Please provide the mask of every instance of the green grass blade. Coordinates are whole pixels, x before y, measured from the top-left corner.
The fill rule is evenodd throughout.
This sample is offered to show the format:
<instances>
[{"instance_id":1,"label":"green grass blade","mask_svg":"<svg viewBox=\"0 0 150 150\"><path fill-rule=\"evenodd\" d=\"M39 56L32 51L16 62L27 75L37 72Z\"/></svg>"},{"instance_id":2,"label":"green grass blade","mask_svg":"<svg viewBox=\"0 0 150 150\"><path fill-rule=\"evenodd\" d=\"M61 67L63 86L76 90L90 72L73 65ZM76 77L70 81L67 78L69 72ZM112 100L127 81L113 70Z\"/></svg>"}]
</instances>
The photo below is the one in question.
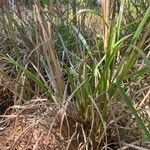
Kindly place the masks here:
<instances>
[{"instance_id":1,"label":"green grass blade","mask_svg":"<svg viewBox=\"0 0 150 150\"><path fill-rule=\"evenodd\" d=\"M143 28L143 27L147 21L150 16L150 7L149 7L144 16L137 29L132 39L133 44L135 40L136 41L138 39Z\"/></svg>"},{"instance_id":2,"label":"green grass blade","mask_svg":"<svg viewBox=\"0 0 150 150\"><path fill-rule=\"evenodd\" d=\"M121 3L121 4L118 17L117 20L116 29L117 27L117 36L116 34L117 37L117 41L119 38L121 29L121 25L123 14L124 8L125 0L122 0Z\"/></svg>"},{"instance_id":3,"label":"green grass blade","mask_svg":"<svg viewBox=\"0 0 150 150\"><path fill-rule=\"evenodd\" d=\"M5 56L1 58L3 59L9 63L10 63L18 67L27 74L28 77L32 80L40 86L38 87L40 87L47 93L51 94L52 92L49 86L44 84L41 80L40 80L30 71L25 67L24 67L17 62L10 56L8 55L9 56Z\"/></svg>"},{"instance_id":4,"label":"green grass blade","mask_svg":"<svg viewBox=\"0 0 150 150\"><path fill-rule=\"evenodd\" d=\"M141 131L142 135L143 133L144 140L150 140L150 132L146 127L143 121L139 115L138 114L136 110L132 104L131 100L129 98L126 94L124 90L117 81L116 84L115 84L117 88L117 91L121 96L131 111L132 113L135 117L139 127L140 127Z\"/></svg>"},{"instance_id":5,"label":"green grass blade","mask_svg":"<svg viewBox=\"0 0 150 150\"><path fill-rule=\"evenodd\" d=\"M90 48L90 46L88 44L86 40L82 34L79 30L78 28L73 25L72 24L72 28L74 32L78 35L78 37L87 50L91 49Z\"/></svg>"}]
</instances>

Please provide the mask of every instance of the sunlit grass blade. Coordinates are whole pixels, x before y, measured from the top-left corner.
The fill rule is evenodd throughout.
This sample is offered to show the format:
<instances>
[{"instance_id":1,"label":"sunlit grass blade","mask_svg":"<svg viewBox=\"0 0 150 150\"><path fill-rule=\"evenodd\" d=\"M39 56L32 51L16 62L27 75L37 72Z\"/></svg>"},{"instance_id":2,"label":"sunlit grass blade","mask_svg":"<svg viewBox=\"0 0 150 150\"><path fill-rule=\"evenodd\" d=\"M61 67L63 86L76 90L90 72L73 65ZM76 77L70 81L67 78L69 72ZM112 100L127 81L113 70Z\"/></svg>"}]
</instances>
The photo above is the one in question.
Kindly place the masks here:
<instances>
[{"instance_id":1,"label":"sunlit grass blade","mask_svg":"<svg viewBox=\"0 0 150 150\"><path fill-rule=\"evenodd\" d=\"M143 29L143 28L147 21L150 15L150 7L145 14L136 31L131 41L130 45L129 45L127 50L126 51L124 56L119 64L119 66L118 66L115 78L121 74L120 79L122 80L126 74L127 74L131 67L138 55L139 54L134 51L133 50L129 56L130 51L133 49L134 42L135 44L138 38L139 38L140 34ZM141 38L141 42L139 42L138 47L137 49L141 49L142 46L147 36L148 36L149 32L145 31L145 32L142 39ZM148 24L146 29L150 26ZM126 64L126 62L127 58L128 60Z\"/></svg>"},{"instance_id":2,"label":"sunlit grass blade","mask_svg":"<svg viewBox=\"0 0 150 150\"><path fill-rule=\"evenodd\" d=\"M150 72L150 59L148 59L144 52L140 51L140 53L144 60L144 62L146 66L149 70Z\"/></svg>"}]
</instances>

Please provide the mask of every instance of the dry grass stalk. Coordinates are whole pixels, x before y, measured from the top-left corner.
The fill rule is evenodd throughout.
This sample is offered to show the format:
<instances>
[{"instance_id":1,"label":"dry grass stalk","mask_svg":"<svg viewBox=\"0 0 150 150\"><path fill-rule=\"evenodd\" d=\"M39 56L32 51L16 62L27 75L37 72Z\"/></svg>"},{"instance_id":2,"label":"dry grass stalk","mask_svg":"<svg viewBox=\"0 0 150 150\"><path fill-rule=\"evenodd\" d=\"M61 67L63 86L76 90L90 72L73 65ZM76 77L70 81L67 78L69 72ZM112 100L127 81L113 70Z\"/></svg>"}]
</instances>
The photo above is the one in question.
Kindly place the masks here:
<instances>
[{"instance_id":1,"label":"dry grass stalk","mask_svg":"<svg viewBox=\"0 0 150 150\"><path fill-rule=\"evenodd\" d=\"M41 35L38 34L39 37L42 42L45 41L45 44L43 44L43 52L44 56L46 59L51 75L51 84L54 90L58 95L63 96L64 91L65 87L65 83L63 79L63 76L61 68L56 53L54 49L54 47L52 43L51 34L51 22L45 22L43 16L41 14L41 8L37 1L36 0L35 6L36 14L36 18L39 24L40 29L41 31Z\"/></svg>"},{"instance_id":2,"label":"dry grass stalk","mask_svg":"<svg viewBox=\"0 0 150 150\"><path fill-rule=\"evenodd\" d=\"M108 25L109 23L109 10L110 6L109 8L110 4L110 1L108 0L102 0L102 8L103 22L103 33L104 47L105 52L107 48L108 35L109 29Z\"/></svg>"},{"instance_id":3,"label":"dry grass stalk","mask_svg":"<svg viewBox=\"0 0 150 150\"><path fill-rule=\"evenodd\" d=\"M0 7L1 9L4 5L4 0L0 0Z\"/></svg>"}]
</instances>

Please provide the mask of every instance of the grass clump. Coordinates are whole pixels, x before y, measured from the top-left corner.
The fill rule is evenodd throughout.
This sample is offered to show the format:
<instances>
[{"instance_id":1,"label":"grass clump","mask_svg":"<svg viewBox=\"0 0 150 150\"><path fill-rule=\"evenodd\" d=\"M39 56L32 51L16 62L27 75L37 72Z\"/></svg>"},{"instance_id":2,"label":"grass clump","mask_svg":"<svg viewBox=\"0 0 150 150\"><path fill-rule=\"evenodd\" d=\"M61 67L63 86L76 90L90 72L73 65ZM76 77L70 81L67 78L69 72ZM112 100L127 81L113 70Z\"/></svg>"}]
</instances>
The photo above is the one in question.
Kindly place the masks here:
<instances>
[{"instance_id":1,"label":"grass clump","mask_svg":"<svg viewBox=\"0 0 150 150\"><path fill-rule=\"evenodd\" d=\"M150 70L149 52L147 52L150 35L149 28L150 8L146 1L137 0L139 2L127 1L115 1L110 3L102 1L101 6L97 6L95 9L90 7L88 2L64 1L53 2L53 1L40 1L35 0L30 9L25 6L21 3L13 10L8 6L3 6L1 13L1 46L0 60L12 70L8 74L5 67L0 73L8 77L16 84L11 88L15 96L15 104L22 103L36 97L46 97L50 99L48 106L55 103L55 107L59 108L58 112L55 109L56 115L49 131L51 131L56 120L60 127L60 132L63 138L66 142L66 149L87 149L114 149L121 148L123 144L123 140L119 123L123 121L118 114L128 115L132 117L126 121L130 122L134 116L140 132L138 132L144 141L150 141L150 132L146 122L139 113L134 104L134 98L128 92L134 79L137 83L137 79L145 76L149 76ZM101 26L94 30L97 26L91 27L90 25L93 19L97 19ZM135 67L135 65L142 62L139 67ZM128 125L125 123L124 128ZM138 20L134 19L138 16ZM123 101L126 105L125 107Z\"/></svg>"}]
</instances>

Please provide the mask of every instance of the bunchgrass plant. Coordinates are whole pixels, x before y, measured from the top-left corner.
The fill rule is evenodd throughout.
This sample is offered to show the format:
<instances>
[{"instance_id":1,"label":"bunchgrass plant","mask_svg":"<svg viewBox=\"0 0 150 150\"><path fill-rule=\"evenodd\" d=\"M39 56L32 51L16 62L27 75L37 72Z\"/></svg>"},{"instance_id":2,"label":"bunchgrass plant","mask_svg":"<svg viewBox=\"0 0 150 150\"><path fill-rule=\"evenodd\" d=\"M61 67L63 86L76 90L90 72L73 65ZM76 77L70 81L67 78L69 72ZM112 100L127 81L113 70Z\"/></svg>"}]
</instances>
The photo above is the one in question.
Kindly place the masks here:
<instances>
[{"instance_id":1,"label":"bunchgrass plant","mask_svg":"<svg viewBox=\"0 0 150 150\"><path fill-rule=\"evenodd\" d=\"M146 42L150 36L149 28L150 24L148 21L150 17L150 8L147 2L140 0L136 1L124 0L106 4L105 5L103 0L100 9L91 10L88 3L75 1L71 3L68 1L62 1L54 3L51 1L40 1L35 0L34 6L30 12L31 16L27 20L19 16L24 14L19 14L19 5L17 13L8 7L3 7L0 18L1 30L1 51L0 60L7 64L12 70L14 75L12 76L1 69L1 74L9 75L12 80L16 80L15 84L23 88L15 90L16 98L19 102L30 99L35 96L46 96L53 100L60 109L56 116L60 116L61 133L67 142L67 149L91 149L95 150L103 147L107 147L111 133L107 133L111 119L117 124L114 117L114 113L110 114L110 106L112 102L124 101L135 118L144 140L150 140L150 132L143 120L138 113L133 104L132 97L126 93L133 79L150 73L150 62L144 50L147 48ZM88 25L87 19L91 14L101 21L102 31L100 28L100 37L98 37ZM140 59L144 60L145 65L135 71L132 66Z\"/></svg>"}]
</instances>

